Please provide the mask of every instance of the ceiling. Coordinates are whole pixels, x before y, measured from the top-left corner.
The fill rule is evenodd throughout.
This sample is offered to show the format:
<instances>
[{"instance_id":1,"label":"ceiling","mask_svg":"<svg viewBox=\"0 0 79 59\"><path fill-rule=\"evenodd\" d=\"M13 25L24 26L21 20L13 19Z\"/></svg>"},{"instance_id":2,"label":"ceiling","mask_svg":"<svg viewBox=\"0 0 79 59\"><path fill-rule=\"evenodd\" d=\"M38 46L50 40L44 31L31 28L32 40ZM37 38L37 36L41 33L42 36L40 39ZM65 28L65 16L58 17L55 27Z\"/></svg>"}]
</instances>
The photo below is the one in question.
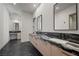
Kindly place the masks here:
<instances>
[{"instance_id":1,"label":"ceiling","mask_svg":"<svg viewBox=\"0 0 79 59\"><path fill-rule=\"evenodd\" d=\"M75 6L75 11L76 9L76 3L60 3L56 5L55 8L55 12L59 12L66 9L71 7L74 6Z\"/></svg>"},{"instance_id":2,"label":"ceiling","mask_svg":"<svg viewBox=\"0 0 79 59\"><path fill-rule=\"evenodd\" d=\"M41 3L15 3L17 4L11 3L6 4L9 5L16 9L17 9L24 12L33 13L40 4Z\"/></svg>"}]
</instances>

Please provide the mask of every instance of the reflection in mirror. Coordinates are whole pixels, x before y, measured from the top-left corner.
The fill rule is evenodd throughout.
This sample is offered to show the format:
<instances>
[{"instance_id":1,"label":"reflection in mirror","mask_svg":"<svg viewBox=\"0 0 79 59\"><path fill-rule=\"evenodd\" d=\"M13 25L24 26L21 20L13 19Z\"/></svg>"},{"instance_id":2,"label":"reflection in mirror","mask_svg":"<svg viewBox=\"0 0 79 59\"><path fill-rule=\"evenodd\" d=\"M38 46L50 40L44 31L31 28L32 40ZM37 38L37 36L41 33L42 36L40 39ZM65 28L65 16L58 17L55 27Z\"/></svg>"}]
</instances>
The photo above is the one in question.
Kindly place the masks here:
<instances>
[{"instance_id":1,"label":"reflection in mirror","mask_svg":"<svg viewBox=\"0 0 79 59\"><path fill-rule=\"evenodd\" d=\"M41 15L37 17L37 27L38 31L42 31L42 15Z\"/></svg>"},{"instance_id":2,"label":"reflection in mirror","mask_svg":"<svg viewBox=\"0 0 79 59\"><path fill-rule=\"evenodd\" d=\"M15 31L19 31L19 23L14 23L15 27Z\"/></svg>"},{"instance_id":3,"label":"reflection in mirror","mask_svg":"<svg viewBox=\"0 0 79 59\"><path fill-rule=\"evenodd\" d=\"M69 15L69 29L73 29L71 30L76 29L76 13Z\"/></svg>"},{"instance_id":4,"label":"reflection in mirror","mask_svg":"<svg viewBox=\"0 0 79 59\"><path fill-rule=\"evenodd\" d=\"M54 30L76 30L77 28L77 4L75 3L58 3L54 5Z\"/></svg>"},{"instance_id":5,"label":"reflection in mirror","mask_svg":"<svg viewBox=\"0 0 79 59\"><path fill-rule=\"evenodd\" d=\"M36 17L34 18L33 19L33 32L36 32L37 30L37 21Z\"/></svg>"}]
</instances>

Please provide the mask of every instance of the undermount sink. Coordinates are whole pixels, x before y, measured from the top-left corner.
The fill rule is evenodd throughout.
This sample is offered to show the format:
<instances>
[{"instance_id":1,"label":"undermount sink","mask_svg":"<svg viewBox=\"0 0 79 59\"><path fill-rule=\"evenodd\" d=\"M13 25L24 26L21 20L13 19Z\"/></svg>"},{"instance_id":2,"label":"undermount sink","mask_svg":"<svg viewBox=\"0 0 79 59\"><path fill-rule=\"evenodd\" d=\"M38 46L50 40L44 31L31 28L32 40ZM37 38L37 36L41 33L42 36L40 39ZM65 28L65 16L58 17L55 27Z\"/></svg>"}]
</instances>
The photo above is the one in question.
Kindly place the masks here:
<instances>
[{"instance_id":1,"label":"undermount sink","mask_svg":"<svg viewBox=\"0 0 79 59\"><path fill-rule=\"evenodd\" d=\"M45 40L47 40L53 42L60 44L64 44L68 42L68 41L55 38L51 38L45 35L39 35L37 36L41 36L39 37Z\"/></svg>"},{"instance_id":2,"label":"undermount sink","mask_svg":"<svg viewBox=\"0 0 79 59\"><path fill-rule=\"evenodd\" d=\"M47 40L51 37L49 37L45 35L41 35L41 39L42 38L46 40Z\"/></svg>"},{"instance_id":3,"label":"undermount sink","mask_svg":"<svg viewBox=\"0 0 79 59\"><path fill-rule=\"evenodd\" d=\"M78 52L79 52L79 44L74 43L70 42L66 42L68 43L62 45L63 47L69 49L74 50Z\"/></svg>"},{"instance_id":4,"label":"undermount sink","mask_svg":"<svg viewBox=\"0 0 79 59\"><path fill-rule=\"evenodd\" d=\"M68 42L67 44L71 45L75 47L78 47L79 49L79 44Z\"/></svg>"},{"instance_id":5,"label":"undermount sink","mask_svg":"<svg viewBox=\"0 0 79 59\"><path fill-rule=\"evenodd\" d=\"M64 40L59 39L55 38L51 38L47 40L54 42L58 44L60 44L65 48L72 50L74 50L78 52L79 52L79 44L78 44Z\"/></svg>"}]
</instances>

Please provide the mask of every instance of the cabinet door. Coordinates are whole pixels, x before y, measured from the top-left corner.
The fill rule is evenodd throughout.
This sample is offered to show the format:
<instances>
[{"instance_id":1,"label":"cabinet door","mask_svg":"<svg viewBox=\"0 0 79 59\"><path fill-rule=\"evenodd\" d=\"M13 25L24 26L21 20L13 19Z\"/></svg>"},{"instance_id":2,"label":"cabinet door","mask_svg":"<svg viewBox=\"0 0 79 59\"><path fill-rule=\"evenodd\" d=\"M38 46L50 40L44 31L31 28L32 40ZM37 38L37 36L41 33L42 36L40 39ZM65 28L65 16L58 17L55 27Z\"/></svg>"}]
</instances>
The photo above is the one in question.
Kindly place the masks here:
<instances>
[{"instance_id":1,"label":"cabinet door","mask_svg":"<svg viewBox=\"0 0 79 59\"><path fill-rule=\"evenodd\" d=\"M38 39L39 45L38 43L38 48L40 52L44 55L44 47L45 45L43 41L44 40Z\"/></svg>"},{"instance_id":2,"label":"cabinet door","mask_svg":"<svg viewBox=\"0 0 79 59\"><path fill-rule=\"evenodd\" d=\"M41 48L42 46L41 50L44 56L45 54L46 56L47 52L46 46L47 48L47 42L42 40L41 41Z\"/></svg>"},{"instance_id":3,"label":"cabinet door","mask_svg":"<svg viewBox=\"0 0 79 59\"><path fill-rule=\"evenodd\" d=\"M37 43L34 35L30 35L29 40L30 38L30 42L36 47L38 46L36 46L37 44Z\"/></svg>"},{"instance_id":4,"label":"cabinet door","mask_svg":"<svg viewBox=\"0 0 79 59\"><path fill-rule=\"evenodd\" d=\"M41 46L39 48L42 54L46 56L52 55L51 54L51 44L50 46L49 42L42 40L38 41L40 42L39 46Z\"/></svg>"},{"instance_id":5,"label":"cabinet door","mask_svg":"<svg viewBox=\"0 0 79 59\"><path fill-rule=\"evenodd\" d=\"M52 48L51 51L52 54L50 55L55 56L67 56L61 52L60 48L54 45L51 45Z\"/></svg>"},{"instance_id":6,"label":"cabinet door","mask_svg":"<svg viewBox=\"0 0 79 59\"><path fill-rule=\"evenodd\" d=\"M45 42L44 52L45 56L50 56L51 54L51 46L49 42Z\"/></svg>"}]
</instances>

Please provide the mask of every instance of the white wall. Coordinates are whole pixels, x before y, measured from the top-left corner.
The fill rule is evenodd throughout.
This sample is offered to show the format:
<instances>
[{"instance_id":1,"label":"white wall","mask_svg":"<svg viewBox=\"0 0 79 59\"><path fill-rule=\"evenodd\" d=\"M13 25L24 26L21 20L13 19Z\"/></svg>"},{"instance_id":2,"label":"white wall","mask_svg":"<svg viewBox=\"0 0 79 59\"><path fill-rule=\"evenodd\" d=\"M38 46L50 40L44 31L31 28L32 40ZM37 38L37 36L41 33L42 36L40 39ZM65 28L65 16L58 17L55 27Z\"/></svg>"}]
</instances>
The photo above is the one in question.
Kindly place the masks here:
<instances>
[{"instance_id":1,"label":"white wall","mask_svg":"<svg viewBox=\"0 0 79 59\"><path fill-rule=\"evenodd\" d=\"M10 16L11 18L10 17L9 28L10 31L15 31L15 24L14 24L16 20L19 24L19 30L21 30L21 25L20 27L21 23L21 16L17 14L18 15L14 15Z\"/></svg>"},{"instance_id":2,"label":"white wall","mask_svg":"<svg viewBox=\"0 0 79 59\"><path fill-rule=\"evenodd\" d=\"M11 13L16 13L19 17L20 15L20 20L19 18L20 24L21 36L21 42L24 42L29 41L29 33L32 33L33 31L33 26L32 28L33 24L33 20L32 17L33 15L32 14L27 12L23 12L18 9L17 10L11 6L8 7L8 8ZM15 30L13 29L14 25L13 27L13 20L15 19L11 20L10 19L10 23L9 26L10 24L9 28L10 26L9 30ZM17 16L12 16L14 18Z\"/></svg>"},{"instance_id":3,"label":"white wall","mask_svg":"<svg viewBox=\"0 0 79 59\"><path fill-rule=\"evenodd\" d=\"M9 5L9 6L5 4L8 9L10 15L9 28L10 31L14 31L15 30L14 25L14 20L15 20L19 21L20 25L21 25L20 21L21 23L21 11L19 11L19 10L14 8L13 6ZM20 28L21 30L21 27Z\"/></svg>"},{"instance_id":4,"label":"white wall","mask_svg":"<svg viewBox=\"0 0 79 59\"><path fill-rule=\"evenodd\" d=\"M32 14L28 13L23 13L22 16L22 21L21 19L22 23L22 27L21 38L21 42L24 42L29 41L29 33L32 33L33 31L33 23Z\"/></svg>"},{"instance_id":5,"label":"white wall","mask_svg":"<svg viewBox=\"0 0 79 59\"><path fill-rule=\"evenodd\" d=\"M55 32L68 33L72 33L79 34L79 27L78 25L78 30L76 31L54 31L53 28L53 7L54 3L44 3L40 5L35 12L33 16L34 17L36 17L40 15L41 13L43 18L42 21L43 30L41 31L46 32ZM79 9L79 3L78 5L78 11ZM79 26L79 22L78 20L78 24ZM78 18L79 21L79 16ZM79 15L79 11L78 14Z\"/></svg>"},{"instance_id":6,"label":"white wall","mask_svg":"<svg viewBox=\"0 0 79 59\"><path fill-rule=\"evenodd\" d=\"M2 5L0 5L0 14L2 14L0 17L0 50L3 46L2 44L3 38L3 11L2 13L3 9Z\"/></svg>"},{"instance_id":7,"label":"white wall","mask_svg":"<svg viewBox=\"0 0 79 59\"><path fill-rule=\"evenodd\" d=\"M53 4L45 3L47 4L41 4L37 9L33 16L34 18L34 16L37 17L42 14L42 24L43 28L42 26L42 31L49 32L47 31L52 31L53 27L52 29L53 25L52 27L53 23L51 22L53 22L52 18L53 19L52 15L53 15L52 11L53 13L53 7L52 9ZM50 30L50 28L51 28L51 29Z\"/></svg>"},{"instance_id":8,"label":"white wall","mask_svg":"<svg viewBox=\"0 0 79 59\"><path fill-rule=\"evenodd\" d=\"M9 40L9 16L8 11L6 7L4 5L0 4L0 15L1 13L0 18L0 49L4 47L7 43Z\"/></svg>"}]
</instances>

